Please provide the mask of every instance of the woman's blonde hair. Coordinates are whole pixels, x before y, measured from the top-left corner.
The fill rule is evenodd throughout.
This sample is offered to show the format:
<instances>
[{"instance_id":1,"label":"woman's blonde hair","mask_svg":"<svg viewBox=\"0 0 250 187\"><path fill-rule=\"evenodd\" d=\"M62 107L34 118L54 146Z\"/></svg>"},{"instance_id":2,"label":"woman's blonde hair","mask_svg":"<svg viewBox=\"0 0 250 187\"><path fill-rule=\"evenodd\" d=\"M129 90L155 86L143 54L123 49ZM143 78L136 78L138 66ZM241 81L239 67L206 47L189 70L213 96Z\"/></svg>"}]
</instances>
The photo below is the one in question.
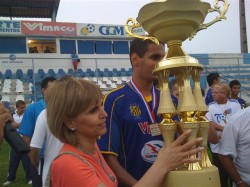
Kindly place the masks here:
<instances>
[{"instance_id":1,"label":"woman's blonde hair","mask_svg":"<svg viewBox=\"0 0 250 187\"><path fill-rule=\"evenodd\" d=\"M77 144L76 138L76 134L71 130L67 127L66 122L77 117L80 113L86 110L92 103L96 102L100 102L102 98L102 93L98 86L93 83L89 81L76 79L70 76L66 76L56 81L52 88L48 90L46 99L47 103L47 116L48 124L49 128L54 136L58 138L61 142L66 143L73 145Z\"/></svg>"}]
</instances>

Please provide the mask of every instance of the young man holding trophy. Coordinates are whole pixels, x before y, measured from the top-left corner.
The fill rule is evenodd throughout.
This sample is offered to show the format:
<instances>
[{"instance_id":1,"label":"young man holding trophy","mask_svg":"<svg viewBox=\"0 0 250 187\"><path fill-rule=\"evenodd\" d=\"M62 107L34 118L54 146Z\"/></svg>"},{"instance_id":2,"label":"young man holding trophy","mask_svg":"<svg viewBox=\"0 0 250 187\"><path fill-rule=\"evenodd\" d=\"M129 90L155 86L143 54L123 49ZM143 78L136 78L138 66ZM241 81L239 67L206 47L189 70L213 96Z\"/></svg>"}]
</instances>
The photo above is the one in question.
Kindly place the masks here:
<instances>
[{"instance_id":1,"label":"young man holding trophy","mask_svg":"<svg viewBox=\"0 0 250 187\"><path fill-rule=\"evenodd\" d=\"M153 81L156 79L152 72L156 64L163 58L165 54L163 45L157 45L150 40L134 39L131 44L130 51L130 58L133 69L133 75L131 81L127 83L123 86L107 94L104 99L104 108L108 115L106 122L108 131L98 142L100 149L109 165L116 175L120 184L124 184L126 186L132 186L140 179L149 168L155 160L159 151L163 144L163 140L159 130L154 131L156 124L160 122L161 118L157 114L159 102L159 90L153 86Z\"/></svg>"}]
</instances>

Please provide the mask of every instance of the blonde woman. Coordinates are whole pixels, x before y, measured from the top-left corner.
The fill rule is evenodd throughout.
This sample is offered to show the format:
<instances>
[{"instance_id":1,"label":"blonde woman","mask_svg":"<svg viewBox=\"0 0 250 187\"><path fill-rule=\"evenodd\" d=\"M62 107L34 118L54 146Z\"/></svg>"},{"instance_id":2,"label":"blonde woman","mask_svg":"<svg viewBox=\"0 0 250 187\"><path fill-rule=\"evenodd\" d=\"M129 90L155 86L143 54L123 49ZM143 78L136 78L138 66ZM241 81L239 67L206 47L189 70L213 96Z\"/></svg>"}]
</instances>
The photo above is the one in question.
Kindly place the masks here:
<instances>
[{"instance_id":1,"label":"blonde woman","mask_svg":"<svg viewBox=\"0 0 250 187\"><path fill-rule=\"evenodd\" d=\"M96 143L96 139L106 133L106 127L105 123L107 115L102 106L102 94L98 86L88 81L80 80L70 77L64 77L56 82L49 92L47 99L47 112L48 124L52 134L64 143L59 155L51 164L50 175L51 186L56 187L80 186L97 187L115 187L119 185L116 177L103 158ZM190 148L200 142L202 138L198 138L188 143L183 144L191 132L187 132L182 135L168 148L164 147L159 151L158 157L154 164L135 186L159 186L167 173L181 164L185 162L197 162L199 159L192 159L186 157L199 152L204 149L200 147L190 150Z\"/></svg>"}]
</instances>

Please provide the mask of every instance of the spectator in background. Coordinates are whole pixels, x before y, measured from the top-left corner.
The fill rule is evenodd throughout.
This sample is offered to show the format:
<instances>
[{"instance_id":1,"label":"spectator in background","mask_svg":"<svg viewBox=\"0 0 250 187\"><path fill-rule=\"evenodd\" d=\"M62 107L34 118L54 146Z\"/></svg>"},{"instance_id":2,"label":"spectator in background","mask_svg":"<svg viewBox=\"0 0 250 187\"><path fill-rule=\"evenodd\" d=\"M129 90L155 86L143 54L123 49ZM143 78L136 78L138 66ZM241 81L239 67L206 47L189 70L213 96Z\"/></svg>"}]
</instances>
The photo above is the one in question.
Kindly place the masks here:
<instances>
[{"instance_id":1,"label":"spectator in background","mask_svg":"<svg viewBox=\"0 0 250 187\"><path fill-rule=\"evenodd\" d=\"M10 113L4 106L0 101L0 144L2 143L4 135L3 131L4 129L5 124L8 120L12 120L11 114Z\"/></svg>"},{"instance_id":2,"label":"spectator in background","mask_svg":"<svg viewBox=\"0 0 250 187\"><path fill-rule=\"evenodd\" d=\"M207 77L207 82L209 86L209 88L206 95L205 100L206 105L210 105L209 104L214 101L212 94L213 90L213 88L215 85L220 83L220 75L216 72L214 73L210 73Z\"/></svg>"},{"instance_id":3,"label":"spectator in background","mask_svg":"<svg viewBox=\"0 0 250 187\"><path fill-rule=\"evenodd\" d=\"M77 68L78 64L80 61L80 60L75 50L74 50L71 55L73 66L74 67L74 71L77 72Z\"/></svg>"},{"instance_id":4,"label":"spectator in background","mask_svg":"<svg viewBox=\"0 0 250 187\"><path fill-rule=\"evenodd\" d=\"M8 176L6 180L3 184L4 185L8 185L14 182L16 178L16 173L21 159L23 167L26 174L26 179L29 185L30 184L32 183L31 179L30 166L30 161L27 154L18 155L11 147L9 159L9 169ZM26 108L26 104L24 101L20 100L19 99L16 103L16 111L14 115L13 113L13 118L14 120L13 125L17 130L18 131L19 126L22 120L24 112Z\"/></svg>"},{"instance_id":5,"label":"spectator in background","mask_svg":"<svg viewBox=\"0 0 250 187\"><path fill-rule=\"evenodd\" d=\"M250 150L250 107L243 109L232 116L227 124L224 129L220 143L219 156L223 166L227 172L231 177L234 183L233 187L250 187L250 164L249 160Z\"/></svg>"},{"instance_id":6,"label":"spectator in background","mask_svg":"<svg viewBox=\"0 0 250 187\"><path fill-rule=\"evenodd\" d=\"M38 53L38 51L37 46L34 46L31 51L31 53Z\"/></svg>"},{"instance_id":7,"label":"spectator in background","mask_svg":"<svg viewBox=\"0 0 250 187\"><path fill-rule=\"evenodd\" d=\"M212 94L213 96L214 102L210 103L208 109L208 113L206 114L206 118L208 119L210 126L211 126L216 129L218 136L221 136L222 132L224 128L228 122L231 115L241 110L241 107L239 103L235 100L228 99L230 95L230 89L228 85L223 83L218 84L214 85ZM219 143L215 144L210 143L210 147L212 152L212 158L214 165L218 167L219 172L220 176L221 187L227 187L227 183L229 178L220 162L218 155L219 149Z\"/></svg>"},{"instance_id":8,"label":"spectator in background","mask_svg":"<svg viewBox=\"0 0 250 187\"><path fill-rule=\"evenodd\" d=\"M43 146L44 141L46 142L45 146L44 155L44 164L43 168L42 179L43 185L45 185L46 178L49 171L50 165L52 161L58 154L63 145L51 132L49 129L47 122L47 112L45 108L40 114L37 119L36 125L30 146L31 148L30 156L31 162L34 165L38 167L39 163L39 160L40 152ZM46 97L45 100L47 102Z\"/></svg>"},{"instance_id":9,"label":"spectator in background","mask_svg":"<svg viewBox=\"0 0 250 187\"><path fill-rule=\"evenodd\" d=\"M46 50L45 48L44 53L52 53L49 47L50 46L46 46Z\"/></svg>"},{"instance_id":10,"label":"spectator in background","mask_svg":"<svg viewBox=\"0 0 250 187\"><path fill-rule=\"evenodd\" d=\"M230 98L232 99L236 99L238 101L242 108L245 108L246 106L246 101L239 97L238 96L240 92L241 86L240 82L237 80L232 80L229 84L231 91L231 93Z\"/></svg>"},{"instance_id":11,"label":"spectator in background","mask_svg":"<svg viewBox=\"0 0 250 187\"><path fill-rule=\"evenodd\" d=\"M41 112L43 110L46 108L46 104L44 100L44 99L39 100L39 101L29 105L26 110L23 117L19 130L20 134L22 134L24 139L29 146L30 142L33 135L37 118ZM42 185L42 176L43 156L43 151L41 151L40 162L40 166L41 171L38 171L38 168L32 164L31 167L32 181L32 185L36 187L41 187ZM47 77L42 80L41 85L42 93L45 97L48 88L50 87L55 79L54 77Z\"/></svg>"}]
</instances>

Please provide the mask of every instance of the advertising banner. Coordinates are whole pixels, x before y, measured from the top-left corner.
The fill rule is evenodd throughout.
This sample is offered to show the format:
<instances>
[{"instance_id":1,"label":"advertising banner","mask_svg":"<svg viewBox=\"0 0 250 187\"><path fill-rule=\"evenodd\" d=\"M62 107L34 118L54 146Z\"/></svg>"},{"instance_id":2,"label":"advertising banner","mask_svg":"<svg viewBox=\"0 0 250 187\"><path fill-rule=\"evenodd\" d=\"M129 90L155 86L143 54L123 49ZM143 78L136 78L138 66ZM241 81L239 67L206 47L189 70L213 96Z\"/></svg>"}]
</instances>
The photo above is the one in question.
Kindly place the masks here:
<instances>
[{"instance_id":1,"label":"advertising banner","mask_svg":"<svg viewBox=\"0 0 250 187\"><path fill-rule=\"evenodd\" d=\"M20 21L4 20L0 20L0 35L17 35L21 34L21 23Z\"/></svg>"},{"instance_id":2,"label":"advertising banner","mask_svg":"<svg viewBox=\"0 0 250 187\"><path fill-rule=\"evenodd\" d=\"M27 35L25 34L32 35L44 35L57 36L55 35L64 36L76 36L76 24L74 23L69 23L55 22L29 21L21 21L22 30L22 34Z\"/></svg>"},{"instance_id":3,"label":"advertising banner","mask_svg":"<svg viewBox=\"0 0 250 187\"><path fill-rule=\"evenodd\" d=\"M124 25L111 25L93 24L77 24L77 35L80 36L84 36L103 37L127 37L127 34L124 28ZM145 35L145 32L142 27L135 29L134 33L138 34L139 35Z\"/></svg>"}]
</instances>

